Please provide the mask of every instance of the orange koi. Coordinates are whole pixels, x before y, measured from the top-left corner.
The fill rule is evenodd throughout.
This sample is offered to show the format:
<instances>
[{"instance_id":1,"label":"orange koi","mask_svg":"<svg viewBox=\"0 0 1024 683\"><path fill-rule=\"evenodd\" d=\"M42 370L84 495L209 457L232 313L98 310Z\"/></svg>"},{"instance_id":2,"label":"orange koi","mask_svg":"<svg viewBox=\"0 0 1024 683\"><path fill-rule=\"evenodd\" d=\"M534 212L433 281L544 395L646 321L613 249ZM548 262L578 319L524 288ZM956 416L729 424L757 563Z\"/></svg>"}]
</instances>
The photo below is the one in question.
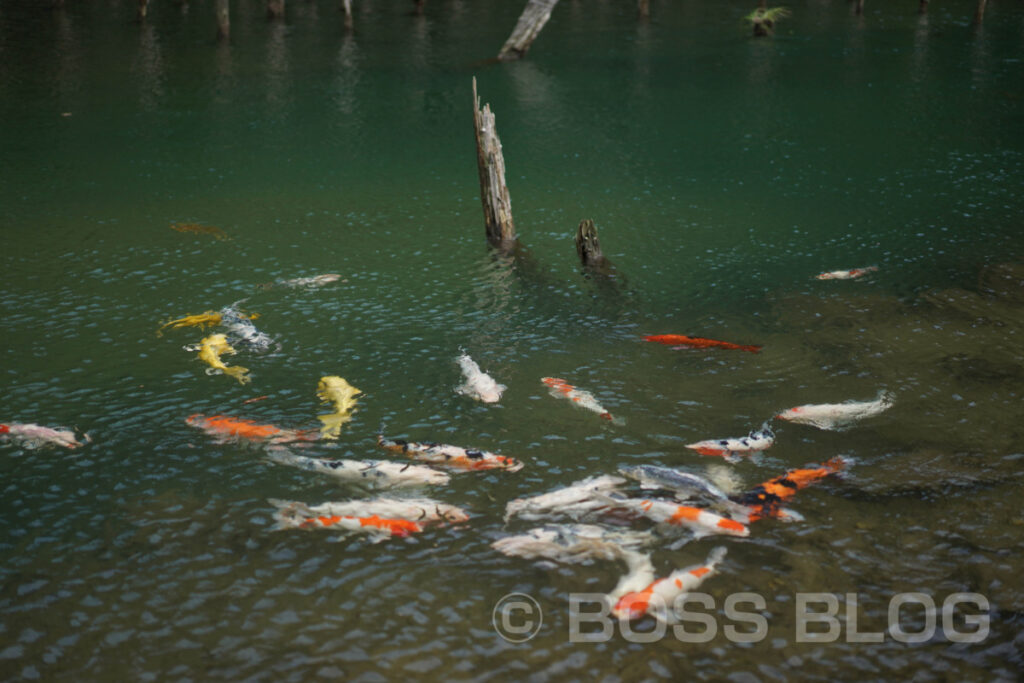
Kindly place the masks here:
<instances>
[{"instance_id":1,"label":"orange koi","mask_svg":"<svg viewBox=\"0 0 1024 683\"><path fill-rule=\"evenodd\" d=\"M366 533L378 540L393 536L402 537L421 532L427 525L464 522L470 518L465 511L455 506L424 498L410 499L377 498L368 500L357 500L345 502L330 502L312 506L300 502L273 499L269 501L278 509L273 516L277 523L274 529L308 529L327 528Z\"/></svg>"},{"instance_id":2,"label":"orange koi","mask_svg":"<svg viewBox=\"0 0 1024 683\"><path fill-rule=\"evenodd\" d=\"M759 352L762 346L756 345L740 345L723 341L677 334L664 334L660 335L650 335L642 337L646 341L671 346L675 349L684 348L717 348L746 351L755 353Z\"/></svg>"},{"instance_id":3,"label":"orange koi","mask_svg":"<svg viewBox=\"0 0 1024 683\"><path fill-rule=\"evenodd\" d=\"M791 470L782 475L769 480L738 496L735 501L750 508L749 522L767 518L785 518L790 515L781 505L794 496L797 491L829 475L834 474L846 468L847 461L841 457L837 456L820 465Z\"/></svg>"},{"instance_id":4,"label":"orange koi","mask_svg":"<svg viewBox=\"0 0 1024 683\"><path fill-rule=\"evenodd\" d=\"M224 231L216 227L203 225L196 223L171 223L170 228L178 232L210 235L220 241L225 241L231 239Z\"/></svg>"},{"instance_id":5,"label":"orange koi","mask_svg":"<svg viewBox=\"0 0 1024 683\"><path fill-rule=\"evenodd\" d=\"M317 430L306 430L302 431L283 429L267 424L258 424L252 421L223 415L205 416L201 414L193 414L186 418L185 422L191 426L198 428L210 435L223 440L237 439L246 441L279 444L297 441L312 441L316 439Z\"/></svg>"}]
</instances>

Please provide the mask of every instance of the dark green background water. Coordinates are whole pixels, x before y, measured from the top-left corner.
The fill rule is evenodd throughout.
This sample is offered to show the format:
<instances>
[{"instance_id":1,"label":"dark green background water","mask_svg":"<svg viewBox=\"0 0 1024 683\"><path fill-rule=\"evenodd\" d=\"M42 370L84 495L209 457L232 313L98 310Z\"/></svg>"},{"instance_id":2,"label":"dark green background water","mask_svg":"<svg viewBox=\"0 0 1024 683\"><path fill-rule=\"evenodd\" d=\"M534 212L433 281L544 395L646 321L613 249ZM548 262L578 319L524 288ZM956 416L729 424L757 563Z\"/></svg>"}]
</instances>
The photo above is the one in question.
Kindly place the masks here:
<instances>
[{"instance_id":1,"label":"dark green background water","mask_svg":"<svg viewBox=\"0 0 1024 683\"><path fill-rule=\"evenodd\" d=\"M1013 678L1022 668L1024 514L1020 506L1024 365L1021 259L1024 254L1024 11L1017 2L991 2L983 27L972 26L973 2L936 2L924 19L913 2L868 2L866 17L854 17L845 2L801 1L771 40L752 40L742 20L754 2L655 2L650 23L637 22L632 1L562 0L524 62L487 64L511 31L522 3L428 0L424 17L410 15L411 3L356 0L355 33L345 34L335 3L292 1L285 23L266 23L259 1L232 4L232 41L218 47L211 3L156 3L145 26L133 25L133 3L71 1L63 12L0 1L0 357L2 420L79 426L95 440L78 454L2 447L0 669L4 679L229 679L536 678ZM661 463L704 474L713 463L681 447L698 439L740 435L792 404L871 399L883 387L896 395L892 411L841 434L781 424L776 445L762 459L728 466L740 488L839 453L855 460L848 475L799 494L800 525L760 522L749 540L731 543L722 574L703 586L718 601L735 592L758 592L768 603L770 635L759 643L569 643L568 594L611 590L623 568L610 563L552 569L500 556L488 544L528 524L501 522L506 502L630 463ZM221 412L286 426L315 427L317 379L338 373L366 393L341 442L313 454L376 458L375 432L484 447L524 459L522 473L458 477L432 495L470 510L470 524L376 545L323 533L271 533L269 496L316 503L358 495L318 476L269 464L253 449L215 444L183 423L188 414ZM858 593L862 630L883 631L892 594L981 592L991 601L991 636L979 645L923 644L797 644L792 605L798 592ZM510 271L484 245L470 106L472 77L498 118L517 228L533 259ZM282 343L270 356L242 352L231 361L252 368L251 386L211 375L183 346L199 341L197 330L155 331L165 319L222 307L246 296L260 328ZM527 645L509 646L491 628L491 608L513 590L534 595L546 613L541 634ZM571 236L579 220L590 217L627 284L611 292L580 276ZM454 393L460 347L509 388L499 406L482 406ZM763 353L681 352L640 342L641 335L668 331L765 345ZM617 427L548 397L538 379L558 375L592 392L627 424ZM318 290L257 290L261 282L339 272L347 281ZM714 539L654 555L659 574L704 559ZM818 271L878 265L867 281L818 282ZM231 241L172 231L173 221L218 226Z\"/></svg>"}]
</instances>

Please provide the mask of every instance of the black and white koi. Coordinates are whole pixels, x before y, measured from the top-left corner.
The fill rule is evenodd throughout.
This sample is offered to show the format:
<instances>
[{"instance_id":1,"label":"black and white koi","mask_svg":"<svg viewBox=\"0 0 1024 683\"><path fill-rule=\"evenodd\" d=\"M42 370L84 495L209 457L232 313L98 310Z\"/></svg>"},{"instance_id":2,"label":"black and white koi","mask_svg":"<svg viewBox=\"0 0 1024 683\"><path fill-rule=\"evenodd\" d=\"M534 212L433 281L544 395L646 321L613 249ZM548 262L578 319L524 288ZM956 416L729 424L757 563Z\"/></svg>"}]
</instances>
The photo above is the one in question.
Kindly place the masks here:
<instances>
[{"instance_id":1,"label":"black and white koi","mask_svg":"<svg viewBox=\"0 0 1024 683\"><path fill-rule=\"evenodd\" d=\"M750 455L765 450L774 444L775 434L766 422L759 430L750 432L747 437L706 440L686 445L686 448L692 449L703 455L712 456L722 456L731 459L738 455Z\"/></svg>"},{"instance_id":2,"label":"black and white koi","mask_svg":"<svg viewBox=\"0 0 1024 683\"><path fill-rule=\"evenodd\" d=\"M427 467L410 464L401 464L389 461L369 460L327 460L297 455L284 448L268 451L268 458L274 462L328 475L342 481L377 489L402 486L437 485L448 483L449 477L446 473Z\"/></svg>"}]
</instances>

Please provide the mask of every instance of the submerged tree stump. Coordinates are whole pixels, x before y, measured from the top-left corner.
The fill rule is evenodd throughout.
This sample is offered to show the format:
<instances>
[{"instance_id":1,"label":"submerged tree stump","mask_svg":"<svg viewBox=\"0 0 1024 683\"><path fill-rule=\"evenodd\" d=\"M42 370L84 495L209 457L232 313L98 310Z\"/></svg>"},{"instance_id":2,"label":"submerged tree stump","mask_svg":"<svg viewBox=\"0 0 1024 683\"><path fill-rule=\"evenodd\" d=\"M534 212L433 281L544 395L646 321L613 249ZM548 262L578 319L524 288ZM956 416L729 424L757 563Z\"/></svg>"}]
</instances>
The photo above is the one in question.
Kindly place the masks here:
<instances>
[{"instance_id":1,"label":"submerged tree stump","mask_svg":"<svg viewBox=\"0 0 1024 683\"><path fill-rule=\"evenodd\" d=\"M496 131L494 115L486 103L481 110L475 76L472 83L474 106L474 120L481 199L484 216L487 239L491 245L504 251L513 250L517 240L511 209L510 197L505 181L505 168L501 144Z\"/></svg>"},{"instance_id":2,"label":"submerged tree stump","mask_svg":"<svg viewBox=\"0 0 1024 683\"><path fill-rule=\"evenodd\" d=\"M610 260L605 257L601 248L597 230L593 220L585 219L579 223L575 237L576 250L582 266L589 272L601 275L613 275L614 267Z\"/></svg>"},{"instance_id":3,"label":"submerged tree stump","mask_svg":"<svg viewBox=\"0 0 1024 683\"><path fill-rule=\"evenodd\" d=\"M217 38L218 42L225 42L229 40L230 34L229 0L215 0L215 11L218 25Z\"/></svg>"},{"instance_id":4,"label":"submerged tree stump","mask_svg":"<svg viewBox=\"0 0 1024 683\"><path fill-rule=\"evenodd\" d=\"M551 11L559 0L529 0L520 17L512 33L501 49L497 58L502 61L518 59L524 56L535 39L550 17Z\"/></svg>"}]
</instances>

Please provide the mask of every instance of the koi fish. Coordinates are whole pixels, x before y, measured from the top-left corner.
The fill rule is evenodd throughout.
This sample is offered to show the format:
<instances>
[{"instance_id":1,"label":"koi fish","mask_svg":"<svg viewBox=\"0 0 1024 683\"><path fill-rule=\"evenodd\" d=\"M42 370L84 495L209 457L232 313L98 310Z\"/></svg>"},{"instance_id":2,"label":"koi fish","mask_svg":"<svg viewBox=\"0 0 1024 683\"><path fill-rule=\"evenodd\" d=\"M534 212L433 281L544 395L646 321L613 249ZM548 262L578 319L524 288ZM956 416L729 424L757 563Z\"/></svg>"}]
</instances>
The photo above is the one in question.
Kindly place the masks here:
<instances>
[{"instance_id":1,"label":"koi fish","mask_svg":"<svg viewBox=\"0 0 1024 683\"><path fill-rule=\"evenodd\" d=\"M456 388L457 393L469 396L477 400L487 403L494 403L500 400L502 393L506 390L506 386L498 383L491 377L480 369L477 363L464 353L458 357L457 361L466 380L465 383Z\"/></svg>"},{"instance_id":2,"label":"koi fish","mask_svg":"<svg viewBox=\"0 0 1024 683\"><path fill-rule=\"evenodd\" d=\"M820 465L811 465L805 468L791 470L780 476L767 481L733 499L737 502L750 508L749 518L750 522L766 518L789 520L800 517L782 508L783 504L795 495L797 491L829 475L842 471L848 463L844 458L837 456Z\"/></svg>"},{"instance_id":3,"label":"koi fish","mask_svg":"<svg viewBox=\"0 0 1024 683\"><path fill-rule=\"evenodd\" d=\"M850 269L851 270L839 270L821 273L815 277L819 280L842 280L859 278L867 274L878 270L878 266L869 266L869 267Z\"/></svg>"},{"instance_id":4,"label":"koi fish","mask_svg":"<svg viewBox=\"0 0 1024 683\"><path fill-rule=\"evenodd\" d=\"M192 414L184 420L189 425L199 429L223 442L232 441L244 441L256 443L266 443L275 445L317 440L316 430L297 430L283 429L267 424L259 424L255 422L223 415L206 416L201 414Z\"/></svg>"},{"instance_id":5,"label":"koi fish","mask_svg":"<svg viewBox=\"0 0 1024 683\"><path fill-rule=\"evenodd\" d=\"M841 430L851 423L878 415L892 407L894 401L892 395L883 390L874 401L857 402L851 401L838 404L812 404L795 407L778 414L776 418L800 424L809 424L824 430Z\"/></svg>"},{"instance_id":6,"label":"koi fish","mask_svg":"<svg viewBox=\"0 0 1024 683\"><path fill-rule=\"evenodd\" d=\"M702 455L711 456L722 456L731 459L738 455L750 455L765 450L774 444L775 434L766 422L759 430L750 432L747 437L706 440L686 445L685 447L696 451Z\"/></svg>"},{"instance_id":7,"label":"koi fish","mask_svg":"<svg viewBox=\"0 0 1024 683\"><path fill-rule=\"evenodd\" d=\"M251 321L258 316L244 314L237 307L242 300L220 310L221 323L235 339L255 350L262 351L270 348L273 343L272 339L264 333L259 331Z\"/></svg>"},{"instance_id":8,"label":"koi fish","mask_svg":"<svg viewBox=\"0 0 1024 683\"><path fill-rule=\"evenodd\" d=\"M433 443L419 443L400 440L385 440L382 435L378 435L378 444L384 448L404 453L413 459L434 465L469 470L482 470L499 469L511 472L516 472L523 468L523 463L515 458L500 455L486 451L462 448L457 446Z\"/></svg>"},{"instance_id":9,"label":"koi fish","mask_svg":"<svg viewBox=\"0 0 1024 683\"><path fill-rule=\"evenodd\" d=\"M646 341L671 346L675 349L688 348L718 348L732 350L739 350L757 353L763 347L758 345L740 345L723 341L677 334L664 334L660 335L650 335L642 337Z\"/></svg>"},{"instance_id":10,"label":"koi fish","mask_svg":"<svg viewBox=\"0 0 1024 683\"><path fill-rule=\"evenodd\" d=\"M328 475L345 482L363 485L369 488L384 488L401 486L436 485L449 483L449 475L428 467L377 460L325 460L297 455L285 449L268 451L267 457L273 462Z\"/></svg>"},{"instance_id":11,"label":"koi fish","mask_svg":"<svg viewBox=\"0 0 1024 683\"><path fill-rule=\"evenodd\" d=\"M427 525L464 522L470 518L465 511L455 506L424 498L414 499L376 498L378 499L343 502L328 502L314 507L300 502L269 499L277 509L274 516L276 530L300 528L305 529L325 528L368 533L378 541L393 536L402 537L422 531Z\"/></svg>"},{"instance_id":12,"label":"koi fish","mask_svg":"<svg viewBox=\"0 0 1024 683\"><path fill-rule=\"evenodd\" d=\"M687 527L699 535L711 533L745 537L749 536L749 529L741 522L718 515L701 508L683 505L668 501L619 498L606 495L599 495L605 502L608 507L623 509L647 518L657 523Z\"/></svg>"},{"instance_id":13,"label":"koi fish","mask_svg":"<svg viewBox=\"0 0 1024 683\"><path fill-rule=\"evenodd\" d=\"M210 235L220 241L230 240L231 239L222 229L212 226L207 226L195 223L171 223L170 228L178 232Z\"/></svg>"},{"instance_id":14,"label":"koi fish","mask_svg":"<svg viewBox=\"0 0 1024 683\"><path fill-rule=\"evenodd\" d=\"M577 406L596 412L603 418L614 422L612 415L602 406L590 392L578 389L561 378L543 377L541 381L549 388L550 395L557 398L566 398L572 401Z\"/></svg>"},{"instance_id":15,"label":"koi fish","mask_svg":"<svg viewBox=\"0 0 1024 683\"><path fill-rule=\"evenodd\" d=\"M548 493L526 498L515 499L507 503L505 521L515 515L527 520L541 520L552 516L565 515L577 518L606 507L606 503L597 499L598 495L612 491L625 482L623 478L611 475L601 475L587 478L571 485Z\"/></svg>"},{"instance_id":16,"label":"koi fish","mask_svg":"<svg viewBox=\"0 0 1024 683\"><path fill-rule=\"evenodd\" d=\"M628 530L610 530L599 526L587 524L558 524L530 529L525 533L502 538L491 544L493 548L508 556L530 559L541 559L570 564L586 563L595 560L616 560L620 559L638 561L636 549L650 543L652 539L651 533Z\"/></svg>"},{"instance_id":17,"label":"koi fish","mask_svg":"<svg viewBox=\"0 0 1024 683\"><path fill-rule=\"evenodd\" d=\"M52 428L30 423L23 424L15 423L0 424L0 441L11 441L25 448L32 449L49 445L59 446L70 449L74 449L92 441L87 434L83 435L83 441L78 441L74 432L70 430Z\"/></svg>"},{"instance_id":18,"label":"koi fish","mask_svg":"<svg viewBox=\"0 0 1024 683\"><path fill-rule=\"evenodd\" d=\"M665 578L655 580L641 590L626 593L613 603L612 614L621 620L634 620L650 614L660 621L673 621L671 610L674 602L679 596L696 589L708 578L716 573L716 567L724 559L726 552L725 547L718 547L712 550L704 564L674 571Z\"/></svg>"},{"instance_id":19,"label":"koi fish","mask_svg":"<svg viewBox=\"0 0 1024 683\"><path fill-rule=\"evenodd\" d=\"M338 376L325 376L320 379L317 390L317 397L324 402L330 402L334 404L335 412L317 417L323 424L321 431L321 438L336 440L340 435L342 425L350 421L356 406L356 396L363 392L349 384L346 380Z\"/></svg>"},{"instance_id":20,"label":"koi fish","mask_svg":"<svg viewBox=\"0 0 1024 683\"><path fill-rule=\"evenodd\" d=\"M341 278L340 274L329 273L313 276L283 280L276 283L277 286L295 288L305 287L309 288L322 286L337 281ZM273 282L272 284L265 286L273 286Z\"/></svg>"},{"instance_id":21,"label":"koi fish","mask_svg":"<svg viewBox=\"0 0 1024 683\"><path fill-rule=\"evenodd\" d=\"M639 482L642 488L670 490L683 497L701 497L710 499L716 502L724 502L729 501L727 494L705 478L692 474L669 468L650 465L640 465L636 466L621 466L618 471L623 475Z\"/></svg>"},{"instance_id":22,"label":"koi fish","mask_svg":"<svg viewBox=\"0 0 1024 683\"><path fill-rule=\"evenodd\" d=\"M233 377L243 384L249 383L252 379L247 375L248 369L241 366L228 367L220 358L221 354L232 354L236 353L234 348L229 345L224 334L217 333L201 339L198 357L211 366L206 370L207 374L225 374Z\"/></svg>"},{"instance_id":23,"label":"koi fish","mask_svg":"<svg viewBox=\"0 0 1024 683\"><path fill-rule=\"evenodd\" d=\"M207 326L219 325L221 322L221 314L214 311L207 311L203 313L195 315L187 315L181 318L169 321L163 324L158 330L157 335L162 336L163 330L168 327L176 328L189 327L198 327L202 329Z\"/></svg>"}]
</instances>

